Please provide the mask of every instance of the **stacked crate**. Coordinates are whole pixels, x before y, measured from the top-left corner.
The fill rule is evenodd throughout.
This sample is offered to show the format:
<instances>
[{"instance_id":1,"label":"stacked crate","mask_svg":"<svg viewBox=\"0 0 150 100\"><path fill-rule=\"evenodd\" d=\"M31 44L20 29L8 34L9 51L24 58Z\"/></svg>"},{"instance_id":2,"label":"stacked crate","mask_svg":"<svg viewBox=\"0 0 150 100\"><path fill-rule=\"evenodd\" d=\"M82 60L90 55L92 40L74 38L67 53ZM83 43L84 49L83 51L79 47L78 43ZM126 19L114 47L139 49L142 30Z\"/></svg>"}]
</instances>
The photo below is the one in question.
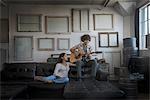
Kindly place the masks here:
<instances>
[{"instance_id":1,"label":"stacked crate","mask_svg":"<svg viewBox=\"0 0 150 100\"><path fill-rule=\"evenodd\" d=\"M126 95L126 97L131 98L136 98L138 93L137 82L136 80L131 80L128 78L120 78L119 83L119 85L120 89L124 91Z\"/></svg>"},{"instance_id":2,"label":"stacked crate","mask_svg":"<svg viewBox=\"0 0 150 100\"><path fill-rule=\"evenodd\" d=\"M123 47L124 45L123 52L123 66L128 66L129 62L129 60L131 57L135 57L138 56L138 48L136 46L136 38L134 37L130 37L132 38L124 38L123 41Z\"/></svg>"}]
</instances>

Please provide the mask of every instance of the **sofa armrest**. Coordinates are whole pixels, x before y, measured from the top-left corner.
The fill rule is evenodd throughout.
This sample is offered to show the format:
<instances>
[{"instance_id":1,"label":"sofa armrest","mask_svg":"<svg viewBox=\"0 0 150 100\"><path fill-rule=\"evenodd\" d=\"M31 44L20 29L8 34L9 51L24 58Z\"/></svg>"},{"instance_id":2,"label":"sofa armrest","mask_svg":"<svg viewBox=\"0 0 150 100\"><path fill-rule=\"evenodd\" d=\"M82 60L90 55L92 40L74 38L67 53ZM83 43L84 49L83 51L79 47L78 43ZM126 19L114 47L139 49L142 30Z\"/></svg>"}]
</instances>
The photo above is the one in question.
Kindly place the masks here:
<instances>
[{"instance_id":1,"label":"sofa armrest","mask_svg":"<svg viewBox=\"0 0 150 100\"><path fill-rule=\"evenodd\" d=\"M7 80L16 79L20 79L24 78L25 80L25 78L29 79L33 79L33 76L34 78L36 68L35 63L6 63L4 69L3 70L3 74L2 72L3 78L5 78Z\"/></svg>"}]
</instances>

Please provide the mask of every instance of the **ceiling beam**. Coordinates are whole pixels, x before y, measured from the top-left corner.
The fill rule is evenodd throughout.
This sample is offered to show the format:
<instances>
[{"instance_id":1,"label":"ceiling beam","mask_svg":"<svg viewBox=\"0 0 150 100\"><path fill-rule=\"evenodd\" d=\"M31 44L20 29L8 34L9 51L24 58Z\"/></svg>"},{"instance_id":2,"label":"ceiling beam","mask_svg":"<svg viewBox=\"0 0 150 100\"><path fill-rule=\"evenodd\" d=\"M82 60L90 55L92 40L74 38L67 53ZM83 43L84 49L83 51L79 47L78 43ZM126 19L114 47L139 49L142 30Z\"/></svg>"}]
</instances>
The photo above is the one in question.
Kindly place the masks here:
<instances>
[{"instance_id":1,"label":"ceiling beam","mask_svg":"<svg viewBox=\"0 0 150 100\"><path fill-rule=\"evenodd\" d=\"M7 6L6 2L5 2L2 0L0 0L0 4L3 6Z\"/></svg>"},{"instance_id":2,"label":"ceiling beam","mask_svg":"<svg viewBox=\"0 0 150 100\"><path fill-rule=\"evenodd\" d=\"M105 0L103 6L106 7L107 7L107 6L110 1L111 0Z\"/></svg>"}]
</instances>

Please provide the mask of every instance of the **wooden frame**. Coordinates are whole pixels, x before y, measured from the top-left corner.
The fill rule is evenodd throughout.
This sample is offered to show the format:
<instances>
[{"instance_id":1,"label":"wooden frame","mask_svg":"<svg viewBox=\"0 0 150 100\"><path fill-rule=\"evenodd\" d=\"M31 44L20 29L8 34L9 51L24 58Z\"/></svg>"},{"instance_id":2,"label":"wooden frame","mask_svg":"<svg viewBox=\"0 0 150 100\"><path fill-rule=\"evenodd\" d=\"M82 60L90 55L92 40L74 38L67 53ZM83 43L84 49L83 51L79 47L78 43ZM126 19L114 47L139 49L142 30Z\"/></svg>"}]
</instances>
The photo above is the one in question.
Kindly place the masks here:
<instances>
[{"instance_id":1,"label":"wooden frame","mask_svg":"<svg viewBox=\"0 0 150 100\"><path fill-rule=\"evenodd\" d=\"M54 38L38 38L38 50L41 51L52 51L56 48L53 47L55 46L54 43Z\"/></svg>"},{"instance_id":2,"label":"wooden frame","mask_svg":"<svg viewBox=\"0 0 150 100\"><path fill-rule=\"evenodd\" d=\"M109 45L108 40L108 34L106 33L99 33L99 47L108 47L109 46L108 43Z\"/></svg>"},{"instance_id":3,"label":"wooden frame","mask_svg":"<svg viewBox=\"0 0 150 100\"><path fill-rule=\"evenodd\" d=\"M147 35L146 36L146 48L150 48L150 34L149 34Z\"/></svg>"},{"instance_id":4,"label":"wooden frame","mask_svg":"<svg viewBox=\"0 0 150 100\"><path fill-rule=\"evenodd\" d=\"M93 14L93 20L94 30L107 30L105 29L109 30L107 29L113 29L113 25L114 27L113 22L113 15L111 14Z\"/></svg>"},{"instance_id":5,"label":"wooden frame","mask_svg":"<svg viewBox=\"0 0 150 100\"><path fill-rule=\"evenodd\" d=\"M119 46L118 33L119 32L106 32L104 33L99 33L99 47L118 47Z\"/></svg>"},{"instance_id":6,"label":"wooden frame","mask_svg":"<svg viewBox=\"0 0 150 100\"><path fill-rule=\"evenodd\" d=\"M9 19L0 19L0 43L8 43L9 41Z\"/></svg>"},{"instance_id":7,"label":"wooden frame","mask_svg":"<svg viewBox=\"0 0 150 100\"><path fill-rule=\"evenodd\" d=\"M42 31L41 18L42 15L40 14L17 14L17 32L41 32Z\"/></svg>"},{"instance_id":8,"label":"wooden frame","mask_svg":"<svg viewBox=\"0 0 150 100\"><path fill-rule=\"evenodd\" d=\"M70 38L58 38L57 41L57 46L58 50L69 50L70 46Z\"/></svg>"},{"instance_id":9,"label":"wooden frame","mask_svg":"<svg viewBox=\"0 0 150 100\"><path fill-rule=\"evenodd\" d=\"M118 47L119 45L118 32L113 32L109 33L109 47Z\"/></svg>"},{"instance_id":10,"label":"wooden frame","mask_svg":"<svg viewBox=\"0 0 150 100\"><path fill-rule=\"evenodd\" d=\"M89 31L89 9L72 9L72 15L71 13L72 17L72 32L79 32L84 31L82 32L87 31Z\"/></svg>"},{"instance_id":11,"label":"wooden frame","mask_svg":"<svg viewBox=\"0 0 150 100\"><path fill-rule=\"evenodd\" d=\"M33 60L33 37L31 36L14 36L14 59L17 61L29 61Z\"/></svg>"},{"instance_id":12,"label":"wooden frame","mask_svg":"<svg viewBox=\"0 0 150 100\"><path fill-rule=\"evenodd\" d=\"M57 34L64 33L68 33L69 31L69 17L65 16L45 16L45 32L48 33L59 33Z\"/></svg>"}]
</instances>

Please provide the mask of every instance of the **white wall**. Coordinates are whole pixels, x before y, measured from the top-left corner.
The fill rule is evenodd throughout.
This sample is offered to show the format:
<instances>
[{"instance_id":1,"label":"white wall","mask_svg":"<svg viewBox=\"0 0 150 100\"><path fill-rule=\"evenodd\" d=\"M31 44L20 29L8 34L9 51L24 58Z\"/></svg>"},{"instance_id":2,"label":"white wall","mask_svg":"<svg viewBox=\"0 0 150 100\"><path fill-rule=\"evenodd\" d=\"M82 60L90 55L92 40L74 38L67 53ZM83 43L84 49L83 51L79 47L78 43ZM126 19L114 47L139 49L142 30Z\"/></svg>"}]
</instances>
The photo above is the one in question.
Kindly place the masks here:
<instances>
[{"instance_id":1,"label":"white wall","mask_svg":"<svg viewBox=\"0 0 150 100\"><path fill-rule=\"evenodd\" d=\"M134 29L135 25L134 22L135 18L134 20L134 15L130 15L128 16L124 16L123 19L123 31L124 35L123 33L123 38L134 37L135 37L135 29L134 31L135 27ZM135 13L135 12L134 11L134 13Z\"/></svg>"},{"instance_id":2,"label":"white wall","mask_svg":"<svg viewBox=\"0 0 150 100\"><path fill-rule=\"evenodd\" d=\"M121 1L120 1L114 5L114 7L116 10L117 11L123 16L123 38L134 37L135 35L135 30L134 32L135 27L134 29L135 25L134 24L135 12L136 6L136 2Z\"/></svg>"},{"instance_id":3,"label":"white wall","mask_svg":"<svg viewBox=\"0 0 150 100\"><path fill-rule=\"evenodd\" d=\"M123 25L124 29L123 27L123 31L124 35L123 33L123 38L131 37L131 28L130 30L131 27L130 20L131 22L130 17L132 16L124 16L123 21L124 22Z\"/></svg>"},{"instance_id":4,"label":"white wall","mask_svg":"<svg viewBox=\"0 0 150 100\"><path fill-rule=\"evenodd\" d=\"M99 5L91 5L93 6L87 5L10 5L9 12L9 18L10 22L9 29L10 27L9 38L10 43L9 46L9 52L10 56L9 58L9 62L14 62L14 40L14 36L33 36L34 41L33 54L33 62L46 62L47 58L50 57L51 54L56 53L67 52L65 51L61 51L56 49L57 43L56 39L61 37L70 38L71 41L70 46L71 47L76 44L80 42L80 36L81 36L85 33L79 33L69 32L71 33L67 35L59 34L61 35L56 34L56 35L49 34L45 34L44 21L44 17L47 16L67 16L69 17L70 25L69 27L71 32L71 9L74 8L90 8L90 27L90 32L87 33L91 35L92 36L96 36L97 47L97 50L104 51L118 51L122 50L123 29L123 17L116 12L113 8L105 8L102 10L98 10ZM42 32L16 32L16 14L18 14L18 13L37 14L42 14ZM109 14L113 14L114 16L113 21L114 19L114 29L112 30L107 30L93 31L93 14L102 14L100 13ZM118 32L119 34L119 47L117 48L99 48L98 45L98 32L105 32L103 31L110 32ZM55 51L38 51L37 44L37 38L41 38L44 37L42 38L49 37L55 38Z\"/></svg>"},{"instance_id":5,"label":"white wall","mask_svg":"<svg viewBox=\"0 0 150 100\"><path fill-rule=\"evenodd\" d=\"M0 18L8 18L8 6L0 6L0 12L1 10L0 14Z\"/></svg>"}]
</instances>

